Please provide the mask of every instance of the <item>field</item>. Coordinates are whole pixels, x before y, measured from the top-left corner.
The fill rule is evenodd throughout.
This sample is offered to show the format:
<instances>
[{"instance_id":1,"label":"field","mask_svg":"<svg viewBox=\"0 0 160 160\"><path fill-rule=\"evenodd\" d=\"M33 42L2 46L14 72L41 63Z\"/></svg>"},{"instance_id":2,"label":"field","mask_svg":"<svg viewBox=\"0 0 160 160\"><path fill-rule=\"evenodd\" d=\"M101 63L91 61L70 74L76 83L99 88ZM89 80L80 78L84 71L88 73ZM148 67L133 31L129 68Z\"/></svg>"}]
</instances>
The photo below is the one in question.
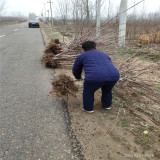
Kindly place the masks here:
<instances>
[{"instance_id":1,"label":"field","mask_svg":"<svg viewBox=\"0 0 160 160\"><path fill-rule=\"evenodd\" d=\"M141 87L133 86L127 88L124 84L120 89L120 84L113 89L113 102L112 109L108 111L102 109L100 99L101 90L98 90L95 94L95 102L94 107L95 113L89 114L80 109L80 105L82 105L82 91L79 91L75 97L69 97L66 101L71 123L71 128L74 135L81 145L80 149L86 160L121 160L134 159L149 160L153 159L158 160L160 157L160 106L160 101L151 95L160 95L160 83L153 87L152 93L147 95L145 92L150 93ZM128 64L128 69L135 69L134 75L136 73L136 69L145 68L146 72L138 76L140 83L144 88L144 82L149 81L152 89L152 80L159 82L160 78L160 68L159 64L160 60L160 52L158 44L151 44L138 46L138 41L133 43L128 43L126 47L124 48L113 47L113 45L103 47L103 51L110 55L112 61L117 68L123 61L125 65ZM60 42L70 43L72 39L72 36L64 36L54 28L52 28L41 22L41 28L46 44L52 39L59 38ZM53 78L56 78L59 74L63 73L73 78L72 71L72 66L70 67L66 67L54 69L55 73ZM132 77L133 72L125 73L125 77ZM127 59L135 54L137 53L136 57L130 60L129 64ZM84 82L74 82L82 86ZM147 68L145 67L150 65L155 67Z\"/></svg>"}]
</instances>

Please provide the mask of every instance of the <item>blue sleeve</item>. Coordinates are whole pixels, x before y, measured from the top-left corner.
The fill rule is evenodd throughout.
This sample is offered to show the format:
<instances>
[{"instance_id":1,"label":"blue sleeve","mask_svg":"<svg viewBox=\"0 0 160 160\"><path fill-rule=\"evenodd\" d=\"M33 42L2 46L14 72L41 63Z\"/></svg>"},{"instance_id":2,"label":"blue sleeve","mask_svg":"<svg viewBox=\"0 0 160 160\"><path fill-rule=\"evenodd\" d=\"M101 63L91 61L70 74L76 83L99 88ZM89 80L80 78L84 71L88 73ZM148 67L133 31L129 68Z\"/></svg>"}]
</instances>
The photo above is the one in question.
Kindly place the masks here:
<instances>
[{"instance_id":1,"label":"blue sleeve","mask_svg":"<svg viewBox=\"0 0 160 160\"><path fill-rule=\"evenodd\" d=\"M76 79L81 79L81 75L83 66L81 58L81 54L80 56L78 56L74 63L73 70L72 68L73 75L74 75Z\"/></svg>"}]
</instances>

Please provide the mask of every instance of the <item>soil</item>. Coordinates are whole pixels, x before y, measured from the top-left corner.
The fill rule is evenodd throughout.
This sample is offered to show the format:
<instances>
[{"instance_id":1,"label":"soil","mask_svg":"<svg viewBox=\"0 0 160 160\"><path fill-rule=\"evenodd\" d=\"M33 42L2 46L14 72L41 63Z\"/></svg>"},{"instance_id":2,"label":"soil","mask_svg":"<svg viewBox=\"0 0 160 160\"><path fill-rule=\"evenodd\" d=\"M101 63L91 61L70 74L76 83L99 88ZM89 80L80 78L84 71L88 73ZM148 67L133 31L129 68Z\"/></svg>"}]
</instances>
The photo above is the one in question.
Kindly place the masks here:
<instances>
[{"instance_id":1,"label":"soil","mask_svg":"<svg viewBox=\"0 0 160 160\"><path fill-rule=\"evenodd\" d=\"M139 145L135 143L135 138L131 131L136 128L142 128L144 123L147 126L153 126L158 127L156 123L146 114L133 109L134 106L123 106L119 107L113 104L111 110L107 111L102 108L100 100L100 89L95 94L95 102L94 107L95 113L89 114L81 110L79 106L83 104L82 99L82 91L76 94L77 98L70 97L68 101L68 109L70 114L71 120L71 126L77 138L81 144L83 149L83 153L86 159L87 160L100 160L98 159L107 160L114 160L137 159L146 160L147 157L136 158L136 154L142 156L141 154L151 154L149 159L153 159L154 150L157 152L159 141L154 142L154 147L151 149L144 149L143 145ZM56 69L55 72L57 77L60 73L64 73L68 75L74 79L74 78L70 69ZM160 111L160 107L157 105L155 108ZM77 83L82 85L83 82L75 82ZM155 159L159 158L154 157ZM160 148L158 151L160 152ZM135 158L134 156L135 153Z\"/></svg>"},{"instance_id":2,"label":"soil","mask_svg":"<svg viewBox=\"0 0 160 160\"><path fill-rule=\"evenodd\" d=\"M94 108L95 112L91 114L85 112L80 109L80 105L83 105L82 98L82 90L76 94L76 98L70 96L67 102L68 109L71 119L71 126L73 131L76 136L82 147L82 151L86 160L129 160L127 159L136 160L152 160L150 159L158 160L160 157L160 125L160 104L151 102L147 102L148 104L136 102L129 99L128 101L123 101L114 95L113 96L113 104L111 110L104 110L101 105L100 99L101 95L101 91L99 89L95 94L95 99ZM71 67L66 68L59 68L54 70L55 72L54 76L56 77L60 74L65 74L69 76L74 79ZM120 58L112 57L112 61L116 66L121 62L124 57ZM82 87L84 81L76 82L76 84ZM137 60L137 64L143 65L145 62ZM158 76L153 73L154 77ZM60 38L58 37L52 37L55 38Z\"/></svg>"}]
</instances>

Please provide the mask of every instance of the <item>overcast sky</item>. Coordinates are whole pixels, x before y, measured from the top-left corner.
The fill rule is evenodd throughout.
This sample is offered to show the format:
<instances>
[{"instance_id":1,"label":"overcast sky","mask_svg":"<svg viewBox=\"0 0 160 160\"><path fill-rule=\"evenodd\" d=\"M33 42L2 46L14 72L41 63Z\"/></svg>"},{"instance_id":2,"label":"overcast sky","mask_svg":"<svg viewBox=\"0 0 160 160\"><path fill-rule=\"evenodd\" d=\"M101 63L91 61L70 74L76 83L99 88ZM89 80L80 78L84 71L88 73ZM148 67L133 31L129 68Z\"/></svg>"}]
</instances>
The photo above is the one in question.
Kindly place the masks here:
<instances>
[{"instance_id":1,"label":"overcast sky","mask_svg":"<svg viewBox=\"0 0 160 160\"><path fill-rule=\"evenodd\" d=\"M46 0L12 0L5 0L6 2L6 8L7 14L12 14L14 12L20 12L27 17L30 12L33 13L33 12L38 16L40 16L42 11L44 8L44 2L46 5L47 10L49 6L49 3L46 2L50 0ZM154 12L160 10L160 0L145 0L145 8L147 12ZM120 3L120 0L110 0L111 2L112 4L112 9L115 10L117 9ZM55 5L56 7L57 1L58 0L52 0L53 4L52 3L53 9L53 17L58 16L56 10ZM108 2L109 0L103 0L104 1L103 8L103 13L106 8L107 8ZM142 8L143 8L143 4L141 4L136 7L137 9L137 11L141 12ZM129 0L128 1L128 7L133 5L134 4L134 0ZM142 1L140 0L135 0L137 2ZM92 0L90 1L94 1L96 0ZM3 0L0 0L1 1ZM106 12L107 14L107 11Z\"/></svg>"}]
</instances>

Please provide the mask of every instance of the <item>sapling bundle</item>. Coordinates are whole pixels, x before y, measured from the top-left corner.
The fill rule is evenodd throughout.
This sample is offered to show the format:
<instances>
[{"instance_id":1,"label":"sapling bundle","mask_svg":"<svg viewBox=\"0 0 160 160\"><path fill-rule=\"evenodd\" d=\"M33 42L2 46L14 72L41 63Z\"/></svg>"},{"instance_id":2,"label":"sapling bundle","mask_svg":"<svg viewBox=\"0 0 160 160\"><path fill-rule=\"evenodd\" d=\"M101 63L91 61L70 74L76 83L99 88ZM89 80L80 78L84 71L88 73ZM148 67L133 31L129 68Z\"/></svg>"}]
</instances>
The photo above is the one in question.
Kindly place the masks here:
<instances>
[{"instance_id":1,"label":"sapling bundle","mask_svg":"<svg viewBox=\"0 0 160 160\"><path fill-rule=\"evenodd\" d=\"M58 60L55 60L53 57L55 56L51 53L47 53L49 54L44 54L41 59L41 62L48 68L58 68L60 65Z\"/></svg>"},{"instance_id":2,"label":"sapling bundle","mask_svg":"<svg viewBox=\"0 0 160 160\"><path fill-rule=\"evenodd\" d=\"M52 83L53 91L52 89L51 94L55 93L59 96L63 98L68 98L70 96L74 96L74 98L77 92L78 92L78 88L75 84L73 79L70 77L64 74L60 74L57 78L58 79L53 80Z\"/></svg>"},{"instance_id":3,"label":"sapling bundle","mask_svg":"<svg viewBox=\"0 0 160 160\"><path fill-rule=\"evenodd\" d=\"M54 57L55 55L60 53L61 51L61 45L59 39L52 39L48 45L47 46L45 50L45 52L41 59L41 61L46 67L51 68L58 68L60 66L59 61L60 60L54 59Z\"/></svg>"},{"instance_id":4,"label":"sapling bundle","mask_svg":"<svg viewBox=\"0 0 160 160\"><path fill-rule=\"evenodd\" d=\"M61 45L59 41L59 39L54 39L53 41L53 38L47 46L46 45L45 53L48 54L46 53L51 53L55 55L60 53L61 51Z\"/></svg>"}]
</instances>

